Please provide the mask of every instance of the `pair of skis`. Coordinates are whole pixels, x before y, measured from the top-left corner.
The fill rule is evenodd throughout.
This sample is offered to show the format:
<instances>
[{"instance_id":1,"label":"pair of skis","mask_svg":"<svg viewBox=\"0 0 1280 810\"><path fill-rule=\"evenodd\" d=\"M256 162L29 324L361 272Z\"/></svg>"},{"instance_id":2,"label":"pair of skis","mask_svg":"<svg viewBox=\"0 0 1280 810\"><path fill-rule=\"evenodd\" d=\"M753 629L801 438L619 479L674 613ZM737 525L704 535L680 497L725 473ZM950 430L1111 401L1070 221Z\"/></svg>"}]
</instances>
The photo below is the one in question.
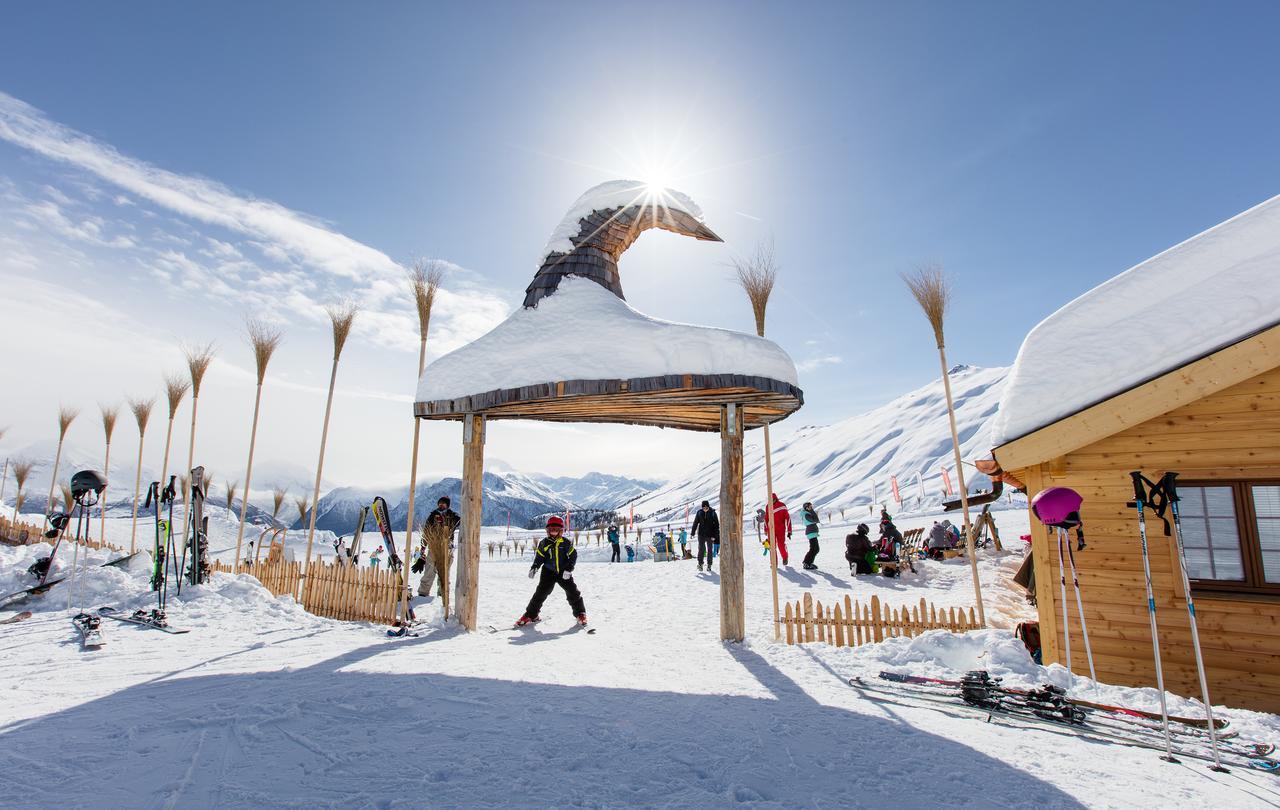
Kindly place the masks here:
<instances>
[{"instance_id":1,"label":"pair of skis","mask_svg":"<svg viewBox=\"0 0 1280 810\"><path fill-rule=\"evenodd\" d=\"M1179 756L1212 763L1220 761L1223 751L1208 752L1191 746L1202 744L1202 739L1193 733L1178 742L1180 747L1164 746L1147 731L1126 728L1114 723L1101 723L1092 715L1069 700L1015 700L997 690L969 689L962 687L946 690L910 682L870 683L856 676L847 682L869 700L934 708L954 716L957 710L968 710L968 717L1015 726L1029 726L1077 734L1084 737L1162 752L1170 747ZM1237 766L1280 773L1280 762L1271 756L1275 747L1267 744L1231 746L1225 752Z\"/></svg>"},{"instance_id":2,"label":"pair of skis","mask_svg":"<svg viewBox=\"0 0 1280 810\"><path fill-rule=\"evenodd\" d=\"M169 624L163 611L156 609L149 610L140 609L128 614L120 612L116 608L109 606L103 606L98 609L99 616L126 623L135 624L159 630L166 633L175 635L189 633L189 629L175 627Z\"/></svg>"}]
</instances>

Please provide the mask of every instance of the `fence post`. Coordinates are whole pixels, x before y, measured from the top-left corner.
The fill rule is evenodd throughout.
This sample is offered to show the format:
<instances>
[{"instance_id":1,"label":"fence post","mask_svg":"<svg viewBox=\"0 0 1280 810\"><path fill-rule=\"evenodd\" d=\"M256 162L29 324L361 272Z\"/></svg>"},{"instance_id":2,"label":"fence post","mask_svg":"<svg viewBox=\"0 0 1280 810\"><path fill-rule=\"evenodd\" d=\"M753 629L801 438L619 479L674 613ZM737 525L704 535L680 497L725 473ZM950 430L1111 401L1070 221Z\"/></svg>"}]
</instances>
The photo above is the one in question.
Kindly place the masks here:
<instances>
[{"instance_id":1,"label":"fence post","mask_svg":"<svg viewBox=\"0 0 1280 810\"><path fill-rule=\"evenodd\" d=\"M878 596L873 594L870 601L871 608L871 627L872 637L876 643L883 641L884 637L881 622L881 611L880 602Z\"/></svg>"},{"instance_id":2,"label":"fence post","mask_svg":"<svg viewBox=\"0 0 1280 810\"><path fill-rule=\"evenodd\" d=\"M833 643L837 648L846 647L843 623L843 617L841 607L838 602L833 609Z\"/></svg>"},{"instance_id":3,"label":"fence post","mask_svg":"<svg viewBox=\"0 0 1280 810\"><path fill-rule=\"evenodd\" d=\"M795 642L793 633L794 625L794 620L791 603L789 602L785 604L784 618L784 622L786 629L786 643L792 646Z\"/></svg>"},{"instance_id":4,"label":"fence post","mask_svg":"<svg viewBox=\"0 0 1280 810\"><path fill-rule=\"evenodd\" d=\"M803 616L804 620L802 641L811 643L814 639L813 614L813 602L810 593L806 592L803 596Z\"/></svg>"}]
</instances>

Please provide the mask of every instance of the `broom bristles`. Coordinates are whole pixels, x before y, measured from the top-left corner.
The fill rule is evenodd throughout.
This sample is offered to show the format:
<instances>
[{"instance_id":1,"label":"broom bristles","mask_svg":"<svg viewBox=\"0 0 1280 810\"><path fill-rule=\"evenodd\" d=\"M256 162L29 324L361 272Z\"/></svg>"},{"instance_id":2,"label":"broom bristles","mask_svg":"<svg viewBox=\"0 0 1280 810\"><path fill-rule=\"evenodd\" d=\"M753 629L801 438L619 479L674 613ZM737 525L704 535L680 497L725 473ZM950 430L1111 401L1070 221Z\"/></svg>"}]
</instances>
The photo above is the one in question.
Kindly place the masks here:
<instances>
[{"instance_id":1,"label":"broom bristles","mask_svg":"<svg viewBox=\"0 0 1280 810\"><path fill-rule=\"evenodd\" d=\"M70 425L79 414L79 409L65 406L59 407L58 420L60 436L60 440L64 437Z\"/></svg>"},{"instance_id":2,"label":"broom bristles","mask_svg":"<svg viewBox=\"0 0 1280 810\"><path fill-rule=\"evenodd\" d=\"M283 336L282 332L261 319L249 317L246 321L246 330L254 353L257 375L257 381L259 385L263 383L269 361L280 344Z\"/></svg>"},{"instance_id":3,"label":"broom bristles","mask_svg":"<svg viewBox=\"0 0 1280 810\"><path fill-rule=\"evenodd\" d=\"M276 518L280 510L287 495L287 491L285 488L277 487L273 490L273 510L272 517Z\"/></svg>"},{"instance_id":4,"label":"broom bristles","mask_svg":"<svg viewBox=\"0 0 1280 810\"><path fill-rule=\"evenodd\" d=\"M339 358L351 331L355 317L359 310L358 305L352 301L347 301L339 304L326 307L326 311L331 321L332 329L335 361Z\"/></svg>"},{"instance_id":5,"label":"broom bristles","mask_svg":"<svg viewBox=\"0 0 1280 810\"><path fill-rule=\"evenodd\" d=\"M155 399L151 398L145 400L140 398L136 399L131 398L129 401L129 407L135 417L140 435L144 434L152 411L155 404Z\"/></svg>"},{"instance_id":6,"label":"broom bristles","mask_svg":"<svg viewBox=\"0 0 1280 810\"><path fill-rule=\"evenodd\" d=\"M69 514L72 510L74 503L74 499L71 488L68 484L61 484L60 487L65 506L65 510Z\"/></svg>"},{"instance_id":7,"label":"broom bristles","mask_svg":"<svg viewBox=\"0 0 1280 810\"><path fill-rule=\"evenodd\" d=\"M189 381L175 374L166 374L164 378L164 384L170 419L173 419L180 404L190 386Z\"/></svg>"},{"instance_id":8,"label":"broom bristles","mask_svg":"<svg viewBox=\"0 0 1280 810\"><path fill-rule=\"evenodd\" d=\"M419 319L421 340L426 340L435 297L443 280L445 271L445 263L439 260L429 259L417 259L408 271L409 278Z\"/></svg>"},{"instance_id":9,"label":"broom bristles","mask_svg":"<svg viewBox=\"0 0 1280 810\"><path fill-rule=\"evenodd\" d=\"M188 347L184 348L190 377L193 396L198 398L203 379L211 364L214 356L214 345L210 343L203 346Z\"/></svg>"},{"instance_id":10,"label":"broom bristles","mask_svg":"<svg viewBox=\"0 0 1280 810\"><path fill-rule=\"evenodd\" d=\"M114 405L108 406L100 404L103 428L107 443L110 443L115 426L119 413L119 405Z\"/></svg>"},{"instance_id":11,"label":"broom bristles","mask_svg":"<svg viewBox=\"0 0 1280 810\"><path fill-rule=\"evenodd\" d=\"M778 267L776 261L774 245L771 241L760 241L752 255L745 257L734 257L731 262L736 274L738 282L747 294L752 307L758 335L764 336L767 305L776 281Z\"/></svg>"},{"instance_id":12,"label":"broom bristles","mask_svg":"<svg viewBox=\"0 0 1280 810\"><path fill-rule=\"evenodd\" d=\"M295 499L295 506L297 507L299 514L299 520L305 520L306 514L310 506L309 498L305 496L300 498Z\"/></svg>"},{"instance_id":13,"label":"broom bristles","mask_svg":"<svg viewBox=\"0 0 1280 810\"><path fill-rule=\"evenodd\" d=\"M938 348L944 348L944 321L951 294L950 282L940 265L934 264L926 264L918 267L913 272L900 274L904 282L926 316L934 333Z\"/></svg>"},{"instance_id":14,"label":"broom bristles","mask_svg":"<svg viewBox=\"0 0 1280 810\"><path fill-rule=\"evenodd\" d=\"M229 511L232 507L232 503L238 490L238 481L231 481L225 483L226 491L226 503Z\"/></svg>"},{"instance_id":15,"label":"broom bristles","mask_svg":"<svg viewBox=\"0 0 1280 810\"><path fill-rule=\"evenodd\" d=\"M36 466L35 462L24 458L15 461L13 464L14 475L19 491L21 491L30 475Z\"/></svg>"}]
</instances>

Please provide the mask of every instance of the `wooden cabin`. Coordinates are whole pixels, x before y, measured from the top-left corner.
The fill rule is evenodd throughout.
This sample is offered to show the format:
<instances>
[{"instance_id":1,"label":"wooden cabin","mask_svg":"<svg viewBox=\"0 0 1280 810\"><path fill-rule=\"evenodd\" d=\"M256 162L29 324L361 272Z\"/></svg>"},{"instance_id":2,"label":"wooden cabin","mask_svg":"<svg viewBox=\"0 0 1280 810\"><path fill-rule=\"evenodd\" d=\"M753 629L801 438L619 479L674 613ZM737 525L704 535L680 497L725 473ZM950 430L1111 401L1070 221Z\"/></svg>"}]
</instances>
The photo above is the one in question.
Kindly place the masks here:
<instances>
[{"instance_id":1,"label":"wooden cabin","mask_svg":"<svg viewBox=\"0 0 1280 810\"><path fill-rule=\"evenodd\" d=\"M1280 303L1276 301L1280 264L1280 198L1276 198L1117 277L1118 291L1104 285L1061 310L1080 339L1079 350L1090 356L1100 385L1112 371L1106 348L1087 335L1087 319L1117 303L1116 293L1142 302L1130 283L1148 271L1172 296L1154 303L1188 332L1189 341L1171 356L1162 351L1159 333L1143 344L1112 335L1116 352L1141 352L1156 373L1142 377L1121 371L1116 389L1089 402L1068 402L1061 412L1039 417L1025 410L1053 400L1036 394L1033 386L1056 384L1039 376L1052 370L1046 347L1033 348L1034 331L1024 345L1001 407L1013 406L1013 426L997 427L993 453L1002 470L1025 483L1029 497L1050 486L1068 486L1082 494L1086 549L1075 556L1098 679L1124 685L1156 685L1138 522L1129 472L1139 470L1152 480L1176 470L1188 571L1213 703L1280 713ZM1196 699L1200 694L1176 547L1159 518L1146 511L1151 571L1166 689ZM1063 663L1062 611L1057 540L1032 517L1036 597L1045 663ZM1073 672L1089 675L1075 598L1068 576L1066 598ZM1201 285L1228 300L1214 307L1176 306L1182 280ZM1145 313L1134 312L1134 335L1155 328ZM1233 297L1254 321L1246 323L1229 309ZM1016 387L1032 392L1018 414ZM1086 389L1096 381L1081 371ZM1054 327L1054 315L1036 330Z\"/></svg>"}]
</instances>

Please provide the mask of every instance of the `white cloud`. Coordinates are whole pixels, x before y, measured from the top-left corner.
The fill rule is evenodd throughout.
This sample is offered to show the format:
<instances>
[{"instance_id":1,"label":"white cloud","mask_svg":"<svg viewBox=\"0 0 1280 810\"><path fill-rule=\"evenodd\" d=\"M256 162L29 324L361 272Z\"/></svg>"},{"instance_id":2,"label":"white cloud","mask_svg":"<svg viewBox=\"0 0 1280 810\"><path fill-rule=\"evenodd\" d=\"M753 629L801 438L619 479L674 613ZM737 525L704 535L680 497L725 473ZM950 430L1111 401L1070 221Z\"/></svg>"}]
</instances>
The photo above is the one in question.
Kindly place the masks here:
<instances>
[{"instance_id":1,"label":"white cloud","mask_svg":"<svg viewBox=\"0 0 1280 810\"><path fill-rule=\"evenodd\" d=\"M810 358L797 363L797 370L805 373L813 371L824 365L834 365L843 363L843 358L837 355L823 355Z\"/></svg>"}]
</instances>

